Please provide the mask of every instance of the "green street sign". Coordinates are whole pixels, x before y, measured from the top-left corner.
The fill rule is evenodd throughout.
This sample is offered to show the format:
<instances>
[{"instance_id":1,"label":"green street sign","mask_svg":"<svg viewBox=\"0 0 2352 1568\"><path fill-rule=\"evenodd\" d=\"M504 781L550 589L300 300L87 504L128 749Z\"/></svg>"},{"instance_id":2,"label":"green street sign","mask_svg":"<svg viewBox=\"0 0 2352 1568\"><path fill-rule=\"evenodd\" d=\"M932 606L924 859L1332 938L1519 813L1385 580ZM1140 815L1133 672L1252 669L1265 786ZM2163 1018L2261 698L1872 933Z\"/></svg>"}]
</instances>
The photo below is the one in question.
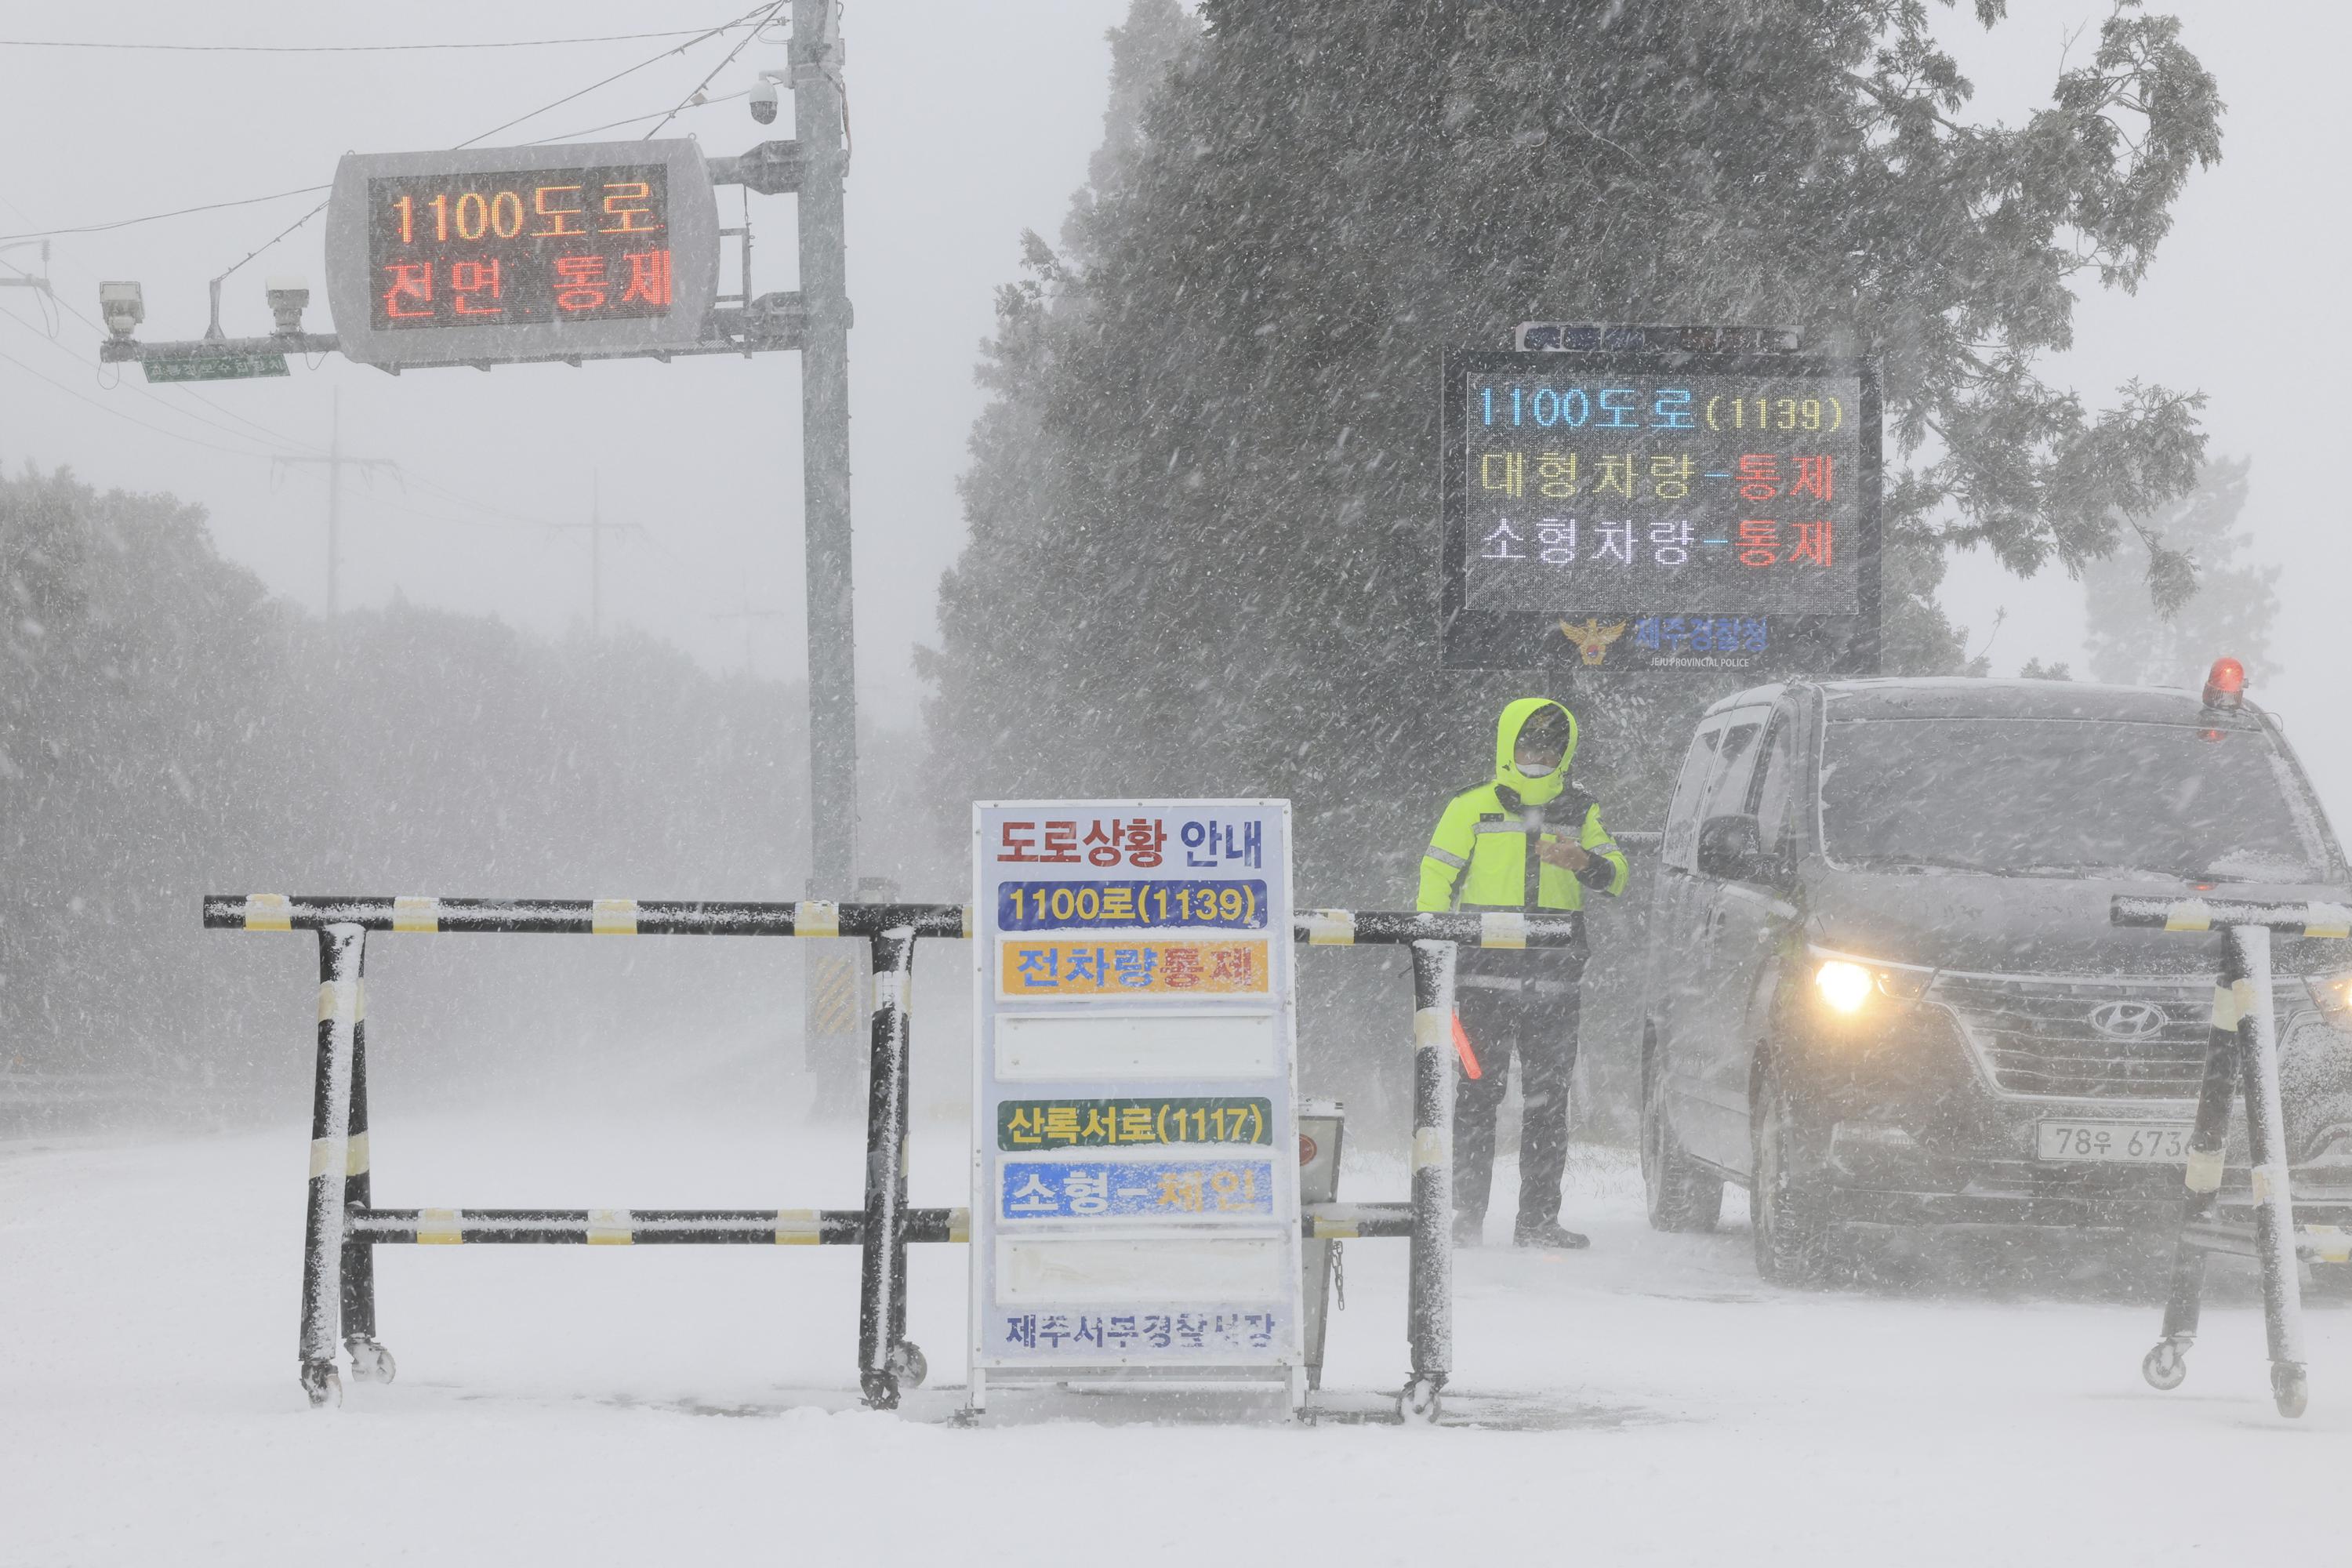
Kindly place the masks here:
<instances>
[{"instance_id":1,"label":"green street sign","mask_svg":"<svg viewBox=\"0 0 2352 1568\"><path fill-rule=\"evenodd\" d=\"M181 359L141 361L148 383L178 383L283 376L289 374L285 355L278 353L226 353Z\"/></svg>"}]
</instances>

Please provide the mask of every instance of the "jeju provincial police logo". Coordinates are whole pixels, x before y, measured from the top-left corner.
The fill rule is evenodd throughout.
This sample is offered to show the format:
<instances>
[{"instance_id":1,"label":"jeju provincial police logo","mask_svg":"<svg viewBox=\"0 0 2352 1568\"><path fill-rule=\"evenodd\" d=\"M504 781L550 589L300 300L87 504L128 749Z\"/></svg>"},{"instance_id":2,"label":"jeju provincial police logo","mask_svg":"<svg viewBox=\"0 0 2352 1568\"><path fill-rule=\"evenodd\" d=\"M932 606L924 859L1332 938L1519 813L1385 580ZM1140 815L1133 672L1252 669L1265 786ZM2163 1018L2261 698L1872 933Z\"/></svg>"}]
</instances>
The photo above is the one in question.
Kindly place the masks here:
<instances>
[{"instance_id":1,"label":"jeju provincial police logo","mask_svg":"<svg viewBox=\"0 0 2352 1568\"><path fill-rule=\"evenodd\" d=\"M1604 661L1609 647L1620 637L1625 630L1626 623L1622 620L1612 626L1603 626L1594 616L1580 626L1564 620L1558 623L1562 634L1579 648L1585 666L1599 666Z\"/></svg>"},{"instance_id":2,"label":"jeju provincial police logo","mask_svg":"<svg viewBox=\"0 0 2352 1568\"><path fill-rule=\"evenodd\" d=\"M2142 1040L2157 1035L2169 1021L2168 1014L2154 1004L2134 1001L2113 1001L2097 1005L2089 1013L2089 1020L2095 1029L2110 1037L2126 1040Z\"/></svg>"}]
</instances>

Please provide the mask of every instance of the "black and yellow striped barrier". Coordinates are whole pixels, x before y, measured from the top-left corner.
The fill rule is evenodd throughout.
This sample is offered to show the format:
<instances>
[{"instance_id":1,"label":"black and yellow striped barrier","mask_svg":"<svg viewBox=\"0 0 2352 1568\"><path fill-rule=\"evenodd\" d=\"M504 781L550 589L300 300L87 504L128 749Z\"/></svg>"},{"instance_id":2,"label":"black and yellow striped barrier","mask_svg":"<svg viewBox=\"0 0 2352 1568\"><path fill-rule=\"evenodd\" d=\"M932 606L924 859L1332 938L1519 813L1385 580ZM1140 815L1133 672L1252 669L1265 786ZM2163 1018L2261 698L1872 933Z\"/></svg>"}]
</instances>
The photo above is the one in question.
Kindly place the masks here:
<instances>
[{"instance_id":1,"label":"black and yellow striped barrier","mask_svg":"<svg viewBox=\"0 0 2352 1568\"><path fill-rule=\"evenodd\" d=\"M314 931L342 923L368 931L425 933L872 937L902 926L920 937L969 937L970 911L960 904L842 904L819 900L770 902L603 899L573 900L504 900L404 896L242 894L206 896L202 921L206 929L264 932ZM1312 945L1395 945L1427 940L1499 950L1573 946L1582 931L1580 913L1433 912L1325 909L1294 914L1293 939Z\"/></svg>"},{"instance_id":2,"label":"black and yellow striped barrier","mask_svg":"<svg viewBox=\"0 0 2352 1568\"><path fill-rule=\"evenodd\" d=\"M2277 1030L2273 1008L2273 934L2315 939L2352 939L2352 909L2333 901L2116 896L2111 900L2111 924L2222 937L2206 1062L2185 1164L2185 1197L2161 1338L2141 1363L2145 1380L2161 1390L2178 1386L2186 1377L2185 1359L2199 1329L2205 1257L2214 1251L2251 1257L2260 1264L2273 1403L2284 1416L2301 1416L2307 1405L2307 1381L2301 1342L2297 1254L2328 1261L2346 1250L2340 1214L2328 1211L2336 1225L2304 1224L2294 1202L2284 1127ZM2248 1136L2251 1226L2220 1221L2226 1143L2234 1100L2244 1103Z\"/></svg>"},{"instance_id":3,"label":"black and yellow striped barrier","mask_svg":"<svg viewBox=\"0 0 2352 1568\"><path fill-rule=\"evenodd\" d=\"M388 1381L395 1365L377 1339L372 1247L390 1244L832 1244L861 1247L860 1384L868 1404L894 1406L902 1384L922 1381L923 1355L906 1337L906 1246L914 1242L964 1240L962 1211L910 1209L907 1201L911 961L918 938L969 935L963 906L888 903L458 898L266 894L207 895L201 916L206 929L268 932L315 931L320 947L320 985L299 1352L301 1382L314 1406L341 1395L335 1355L338 1325L356 1378ZM859 1211L384 1210L373 1207L367 1127L363 966L370 931L414 933L747 936L866 939L874 960L865 1209Z\"/></svg>"},{"instance_id":4,"label":"black and yellow striped barrier","mask_svg":"<svg viewBox=\"0 0 2352 1568\"><path fill-rule=\"evenodd\" d=\"M1513 911L1469 911L1443 913L1326 909L1297 912L1293 917L1294 939L1309 945L1407 944L1426 940L1490 949L1558 948L1576 945L1582 938L1581 911L1528 914Z\"/></svg>"},{"instance_id":5,"label":"black and yellow striped barrier","mask_svg":"<svg viewBox=\"0 0 2352 1568\"><path fill-rule=\"evenodd\" d=\"M428 896L295 895L259 893L205 896L202 921L205 929L257 931L320 931L341 923L362 931L423 933L759 936L815 938L878 936L903 928L919 937L969 937L968 911L961 904L845 904L824 900L762 902L606 898L580 900L447 898Z\"/></svg>"},{"instance_id":6,"label":"black and yellow striped barrier","mask_svg":"<svg viewBox=\"0 0 2352 1568\"><path fill-rule=\"evenodd\" d=\"M863 1245L866 1232L863 1211L796 1209L749 1210L509 1209L373 1209L353 1205L347 1214L348 1234L369 1245L460 1245L540 1244L603 1245ZM909 1208L903 1216L902 1240L912 1243L961 1243L968 1240L969 1211L961 1208Z\"/></svg>"},{"instance_id":7,"label":"black and yellow striped barrier","mask_svg":"<svg viewBox=\"0 0 2352 1568\"><path fill-rule=\"evenodd\" d=\"M799 1245L860 1246L864 1239L864 1214L857 1210L711 1210L371 1208L353 1205L346 1210L347 1233L369 1245ZM1308 1205L1303 1211L1301 1237L1307 1239L1404 1238L1410 1235L1412 1211L1409 1204L1332 1204ZM966 1243L970 1237L968 1208L908 1208L904 1218L904 1238L910 1243Z\"/></svg>"},{"instance_id":8,"label":"black and yellow striped barrier","mask_svg":"<svg viewBox=\"0 0 2352 1568\"><path fill-rule=\"evenodd\" d=\"M2352 907L2327 901L2276 902L2196 897L2163 899L2118 895L2111 900L2111 924L2126 927L2154 927L2175 932L2213 932L2234 927L2260 927L2281 934L2314 938L2352 939Z\"/></svg>"},{"instance_id":9,"label":"black and yellow striped barrier","mask_svg":"<svg viewBox=\"0 0 2352 1568\"><path fill-rule=\"evenodd\" d=\"M922 1381L923 1356L906 1338L906 1245L966 1240L966 1211L909 1208L906 1200L911 960L917 939L969 937L971 915L965 905L604 899L564 900L256 893L206 895L201 914L206 930L317 933L321 973L300 1342L301 1380L314 1405L341 1396L335 1357L336 1326L360 1379L390 1379L393 1359L376 1340L372 1248L383 1245L842 1245L861 1247L860 1386L870 1405L894 1406L902 1383ZM871 943L874 973L865 1207L861 1210L376 1209L372 1203L367 1127L363 966L367 933L860 938ZM1412 1195L1409 1204L1310 1205L1301 1219L1305 1237L1410 1239L1408 1330L1413 1372L1402 1403L1408 1414L1433 1418L1451 1362L1452 984L1455 948L1568 948L1582 942L1581 914L1319 910L1296 915L1292 937L1309 946L1409 946L1415 990Z\"/></svg>"}]
</instances>

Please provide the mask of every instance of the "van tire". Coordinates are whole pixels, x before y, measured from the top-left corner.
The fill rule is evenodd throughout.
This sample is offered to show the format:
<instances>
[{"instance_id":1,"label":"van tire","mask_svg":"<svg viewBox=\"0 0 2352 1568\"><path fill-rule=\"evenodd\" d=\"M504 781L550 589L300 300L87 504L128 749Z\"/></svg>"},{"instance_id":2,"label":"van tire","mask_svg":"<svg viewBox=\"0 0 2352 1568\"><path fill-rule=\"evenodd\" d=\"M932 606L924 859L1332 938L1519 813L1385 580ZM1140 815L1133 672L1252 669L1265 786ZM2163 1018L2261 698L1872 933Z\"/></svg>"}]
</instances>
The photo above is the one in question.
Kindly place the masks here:
<instances>
[{"instance_id":1,"label":"van tire","mask_svg":"<svg viewBox=\"0 0 2352 1568\"><path fill-rule=\"evenodd\" d=\"M1667 1117L1654 1029L1645 1029L1643 1071L1640 1153L1649 1225L1661 1232L1702 1232L1713 1230L1720 1218L1723 1180L1696 1163L1682 1147Z\"/></svg>"},{"instance_id":2,"label":"van tire","mask_svg":"<svg viewBox=\"0 0 2352 1568\"><path fill-rule=\"evenodd\" d=\"M1797 1158L1793 1105L1776 1066L1767 1060L1759 1083L1752 1128L1753 1152L1749 1194L1753 1248L1759 1273L1769 1283L1804 1289L1822 1285L1829 1272L1830 1239L1832 1226Z\"/></svg>"}]
</instances>

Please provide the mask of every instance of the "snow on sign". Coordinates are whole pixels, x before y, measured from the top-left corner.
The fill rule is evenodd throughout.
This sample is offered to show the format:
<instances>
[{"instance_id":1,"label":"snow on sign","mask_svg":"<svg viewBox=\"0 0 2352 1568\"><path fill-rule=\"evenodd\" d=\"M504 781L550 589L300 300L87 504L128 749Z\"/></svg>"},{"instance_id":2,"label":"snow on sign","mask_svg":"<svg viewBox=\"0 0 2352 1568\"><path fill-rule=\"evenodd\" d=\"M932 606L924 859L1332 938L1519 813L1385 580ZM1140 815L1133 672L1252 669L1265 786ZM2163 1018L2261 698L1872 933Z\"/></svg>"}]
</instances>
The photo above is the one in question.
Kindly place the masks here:
<instances>
[{"instance_id":1,"label":"snow on sign","mask_svg":"<svg viewBox=\"0 0 2352 1568\"><path fill-rule=\"evenodd\" d=\"M716 296L719 240L715 199L705 160L693 141L672 140L344 156L338 167L327 225L328 297L344 352L356 360L392 368L692 346Z\"/></svg>"},{"instance_id":2,"label":"snow on sign","mask_svg":"<svg viewBox=\"0 0 2352 1568\"><path fill-rule=\"evenodd\" d=\"M1184 1377L1280 1384L1294 1406L1301 1400L1299 1204L1297 1146L1288 805L1286 802L1115 801L975 805L975 1047L971 1402L981 1409L989 1386L1093 1377Z\"/></svg>"},{"instance_id":3,"label":"snow on sign","mask_svg":"<svg viewBox=\"0 0 2352 1568\"><path fill-rule=\"evenodd\" d=\"M1845 675L1877 673L1879 637L1880 403L1871 363L1797 354L1682 352L1654 328L1636 347L1583 352L1454 352L1445 361L1443 653L1449 667L1568 668L1590 671L1790 669Z\"/></svg>"}]
</instances>

